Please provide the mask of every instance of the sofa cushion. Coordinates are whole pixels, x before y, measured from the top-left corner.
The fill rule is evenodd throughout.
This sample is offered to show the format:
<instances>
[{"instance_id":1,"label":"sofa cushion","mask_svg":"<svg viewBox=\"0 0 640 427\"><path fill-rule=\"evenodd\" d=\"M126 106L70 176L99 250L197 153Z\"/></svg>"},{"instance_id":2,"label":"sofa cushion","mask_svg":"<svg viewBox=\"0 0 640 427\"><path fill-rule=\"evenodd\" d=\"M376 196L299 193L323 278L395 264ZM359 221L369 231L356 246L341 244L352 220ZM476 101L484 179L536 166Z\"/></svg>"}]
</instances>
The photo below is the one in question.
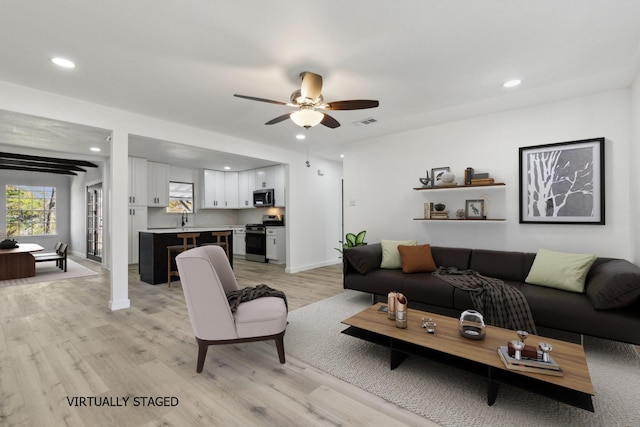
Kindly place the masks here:
<instances>
[{"instance_id":1,"label":"sofa cushion","mask_svg":"<svg viewBox=\"0 0 640 427\"><path fill-rule=\"evenodd\" d=\"M345 249L343 252L344 259L352 265L359 274L366 274L375 270L379 269L382 259L382 252L380 243Z\"/></svg>"},{"instance_id":2,"label":"sofa cushion","mask_svg":"<svg viewBox=\"0 0 640 427\"><path fill-rule=\"evenodd\" d=\"M425 244L423 245L413 245L415 246L398 245L398 249L401 260L402 273L434 272L437 268L431 252L431 248L429 244Z\"/></svg>"},{"instance_id":3,"label":"sofa cushion","mask_svg":"<svg viewBox=\"0 0 640 427\"><path fill-rule=\"evenodd\" d=\"M452 307L453 303L453 295L456 288L430 273L426 273L404 274L397 271L395 272L403 276L402 283L402 292L407 298L409 307L413 307L415 303L419 302L435 306L446 307Z\"/></svg>"},{"instance_id":4,"label":"sofa cushion","mask_svg":"<svg viewBox=\"0 0 640 427\"><path fill-rule=\"evenodd\" d=\"M640 268L633 264L625 260L613 260L599 264L592 269L589 280L586 287L586 295L588 300L595 309L604 310L620 308L628 306L639 300L640 300Z\"/></svg>"},{"instance_id":5,"label":"sofa cushion","mask_svg":"<svg viewBox=\"0 0 640 427\"><path fill-rule=\"evenodd\" d=\"M456 248L431 246L431 249L434 260L437 266L455 267L460 270L468 269L470 261L472 250L467 248Z\"/></svg>"},{"instance_id":6,"label":"sofa cushion","mask_svg":"<svg viewBox=\"0 0 640 427\"><path fill-rule=\"evenodd\" d=\"M414 240L406 240L402 241L392 240L381 240L382 252L382 260L379 268L388 269L400 269L402 265L400 255L398 249L398 245L410 245L415 246L417 242Z\"/></svg>"},{"instance_id":7,"label":"sofa cushion","mask_svg":"<svg viewBox=\"0 0 640 427\"><path fill-rule=\"evenodd\" d=\"M573 292L584 293L585 280L591 266L596 258L594 254L575 254L558 252L540 248L537 253L532 266L525 281L530 284L545 286Z\"/></svg>"},{"instance_id":8,"label":"sofa cushion","mask_svg":"<svg viewBox=\"0 0 640 427\"><path fill-rule=\"evenodd\" d=\"M526 254L522 252L503 251L479 249L474 249L472 253L469 268L476 271L485 276L504 280L523 281L527 275L531 266L530 264L525 267L526 263Z\"/></svg>"}]
</instances>

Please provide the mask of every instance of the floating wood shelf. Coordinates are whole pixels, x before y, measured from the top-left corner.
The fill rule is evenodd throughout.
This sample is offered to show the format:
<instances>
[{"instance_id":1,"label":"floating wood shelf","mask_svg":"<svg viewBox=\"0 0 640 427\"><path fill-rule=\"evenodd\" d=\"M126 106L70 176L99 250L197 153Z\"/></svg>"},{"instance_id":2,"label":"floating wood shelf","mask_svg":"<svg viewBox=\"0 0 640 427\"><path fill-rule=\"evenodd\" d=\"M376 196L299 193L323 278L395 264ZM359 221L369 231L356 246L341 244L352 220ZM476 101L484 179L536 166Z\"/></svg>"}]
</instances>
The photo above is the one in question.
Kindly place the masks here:
<instances>
[{"instance_id":1,"label":"floating wood shelf","mask_svg":"<svg viewBox=\"0 0 640 427\"><path fill-rule=\"evenodd\" d=\"M506 219L499 218L481 219L460 219L456 218L440 219L418 218L415 218L412 220L419 221L423 221L446 222L463 221L470 222L497 222L506 221Z\"/></svg>"},{"instance_id":2,"label":"floating wood shelf","mask_svg":"<svg viewBox=\"0 0 640 427\"><path fill-rule=\"evenodd\" d=\"M487 187L504 186L506 183L492 183L494 184L478 185L454 185L452 186L448 185L444 185L435 187L417 187L412 189L420 191L427 190L444 190L459 189L463 188L466 189L483 187Z\"/></svg>"}]
</instances>

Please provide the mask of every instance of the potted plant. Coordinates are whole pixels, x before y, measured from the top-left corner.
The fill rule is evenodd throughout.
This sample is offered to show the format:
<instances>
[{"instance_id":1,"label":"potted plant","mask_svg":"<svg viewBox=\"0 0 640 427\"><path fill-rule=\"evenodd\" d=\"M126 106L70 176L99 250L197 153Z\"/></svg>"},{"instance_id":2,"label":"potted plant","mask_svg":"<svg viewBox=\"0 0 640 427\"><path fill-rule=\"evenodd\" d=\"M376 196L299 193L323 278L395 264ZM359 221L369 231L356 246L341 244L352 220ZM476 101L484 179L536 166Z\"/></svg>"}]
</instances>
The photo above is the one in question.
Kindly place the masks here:
<instances>
[{"instance_id":1,"label":"potted plant","mask_svg":"<svg viewBox=\"0 0 640 427\"><path fill-rule=\"evenodd\" d=\"M350 248L358 246L363 246L368 244L364 242L366 231L364 230L356 234L352 233L346 233L344 241L338 241L343 246L340 248L334 248L342 254L344 249Z\"/></svg>"}]
</instances>

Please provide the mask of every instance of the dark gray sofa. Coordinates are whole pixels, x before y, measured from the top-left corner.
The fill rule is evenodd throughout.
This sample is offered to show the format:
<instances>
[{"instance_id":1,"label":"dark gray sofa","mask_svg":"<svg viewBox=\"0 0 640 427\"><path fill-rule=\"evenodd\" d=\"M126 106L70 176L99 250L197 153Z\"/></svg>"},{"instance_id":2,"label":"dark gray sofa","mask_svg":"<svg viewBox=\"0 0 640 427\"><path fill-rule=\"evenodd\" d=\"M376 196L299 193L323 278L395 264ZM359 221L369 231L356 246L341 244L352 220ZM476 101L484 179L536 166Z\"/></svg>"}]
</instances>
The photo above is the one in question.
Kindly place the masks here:
<instances>
[{"instance_id":1,"label":"dark gray sofa","mask_svg":"<svg viewBox=\"0 0 640 427\"><path fill-rule=\"evenodd\" d=\"M563 334L587 335L640 345L640 268L625 260L609 258L597 258L591 267L586 279L585 293L570 292L553 288L526 284L525 280L536 256L532 253L444 247L430 247L436 265L476 270L482 275L502 279L507 285L516 287L526 296L539 333L553 337L564 338ZM345 249L343 256L343 288L371 293L376 301L386 301L388 292L393 291L402 292L408 299L410 308L415 308L456 317L463 311L473 307L469 294L441 280L430 273L417 273L405 274L401 270L381 269L382 251L380 243Z\"/></svg>"}]
</instances>

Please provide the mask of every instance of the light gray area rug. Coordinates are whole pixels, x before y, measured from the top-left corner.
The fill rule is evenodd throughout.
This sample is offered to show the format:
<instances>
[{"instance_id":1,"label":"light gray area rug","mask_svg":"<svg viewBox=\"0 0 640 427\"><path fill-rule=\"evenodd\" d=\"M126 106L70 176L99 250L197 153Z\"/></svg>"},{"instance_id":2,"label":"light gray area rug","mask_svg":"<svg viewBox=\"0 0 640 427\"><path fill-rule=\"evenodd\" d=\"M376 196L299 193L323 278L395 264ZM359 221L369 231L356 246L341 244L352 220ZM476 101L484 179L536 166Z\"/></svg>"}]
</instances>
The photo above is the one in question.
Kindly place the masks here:
<instances>
[{"instance_id":1,"label":"light gray area rug","mask_svg":"<svg viewBox=\"0 0 640 427\"><path fill-rule=\"evenodd\" d=\"M36 275L32 277L0 281L0 288L10 286L29 284L51 281L63 280L80 277L95 275L97 273L90 269L79 264L68 258L67 263L67 273L57 267L55 262L36 263Z\"/></svg>"},{"instance_id":2,"label":"light gray area rug","mask_svg":"<svg viewBox=\"0 0 640 427\"><path fill-rule=\"evenodd\" d=\"M489 407L486 402L487 385L485 378L419 357L410 356L394 371L389 370L388 349L340 333L347 327L340 322L370 305L370 296L356 291L347 291L341 294L291 312L285 338L286 353L323 371L445 426L640 426L640 357L633 346L594 338L585 338L585 346L590 373L595 392L594 402L595 413L572 407L554 400L513 387L501 384L496 403Z\"/></svg>"}]
</instances>

